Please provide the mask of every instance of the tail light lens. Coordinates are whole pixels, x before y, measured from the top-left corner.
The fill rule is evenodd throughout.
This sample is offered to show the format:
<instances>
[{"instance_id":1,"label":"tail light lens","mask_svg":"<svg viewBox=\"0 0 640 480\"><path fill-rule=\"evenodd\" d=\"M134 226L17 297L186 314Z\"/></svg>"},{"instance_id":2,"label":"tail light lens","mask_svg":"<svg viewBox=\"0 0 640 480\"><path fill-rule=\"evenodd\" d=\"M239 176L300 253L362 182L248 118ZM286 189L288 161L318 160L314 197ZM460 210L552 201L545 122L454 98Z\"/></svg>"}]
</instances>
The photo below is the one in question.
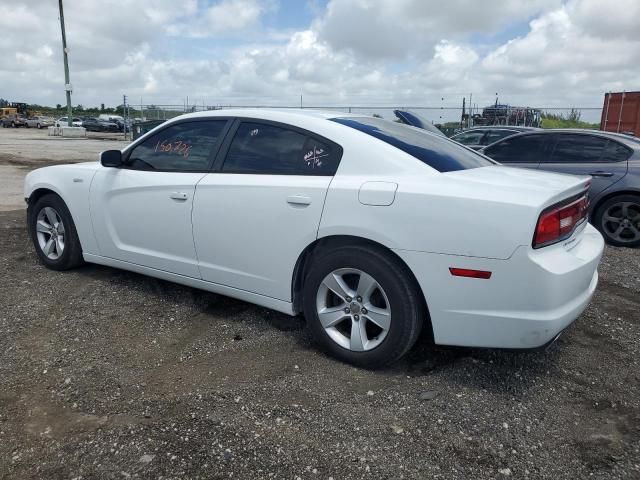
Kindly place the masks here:
<instances>
[{"instance_id":1,"label":"tail light lens","mask_svg":"<svg viewBox=\"0 0 640 480\"><path fill-rule=\"evenodd\" d=\"M573 198L552 206L543 211L538 220L532 247L539 248L556 243L570 237L577 226L586 221L589 203L586 193L577 198Z\"/></svg>"}]
</instances>

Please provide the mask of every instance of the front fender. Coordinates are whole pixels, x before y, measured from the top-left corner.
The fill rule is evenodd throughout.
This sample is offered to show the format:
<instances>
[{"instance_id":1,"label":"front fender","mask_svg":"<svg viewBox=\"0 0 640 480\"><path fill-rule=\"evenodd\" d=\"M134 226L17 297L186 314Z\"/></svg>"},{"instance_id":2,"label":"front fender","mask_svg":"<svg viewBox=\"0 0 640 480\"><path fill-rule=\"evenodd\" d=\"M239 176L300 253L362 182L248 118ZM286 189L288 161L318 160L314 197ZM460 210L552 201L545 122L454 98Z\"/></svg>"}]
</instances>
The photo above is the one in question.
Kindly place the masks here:
<instances>
[{"instance_id":1,"label":"front fender","mask_svg":"<svg viewBox=\"0 0 640 480\"><path fill-rule=\"evenodd\" d=\"M84 253L98 254L98 249L93 230L89 200L90 187L97 169L94 164L77 164L75 165L65 165L46 167L32 171L26 176L24 186L24 195L27 202L37 192L49 191L54 193L62 198L70 212L74 222L82 248Z\"/></svg>"}]
</instances>

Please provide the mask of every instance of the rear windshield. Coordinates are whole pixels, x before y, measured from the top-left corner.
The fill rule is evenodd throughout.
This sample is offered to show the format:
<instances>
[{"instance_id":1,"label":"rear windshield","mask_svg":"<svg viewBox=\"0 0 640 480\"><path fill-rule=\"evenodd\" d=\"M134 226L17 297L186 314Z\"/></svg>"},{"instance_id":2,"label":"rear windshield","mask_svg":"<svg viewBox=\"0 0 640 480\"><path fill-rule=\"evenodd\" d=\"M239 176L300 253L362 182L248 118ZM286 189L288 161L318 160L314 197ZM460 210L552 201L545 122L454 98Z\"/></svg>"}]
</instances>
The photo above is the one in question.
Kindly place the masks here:
<instances>
[{"instance_id":1,"label":"rear windshield","mask_svg":"<svg viewBox=\"0 0 640 480\"><path fill-rule=\"evenodd\" d=\"M440 172L447 172L496 165L491 160L444 137L426 132L420 129L377 118L356 117L358 118L341 117L332 119L332 121L345 125L370 135L391 145L414 157Z\"/></svg>"}]
</instances>

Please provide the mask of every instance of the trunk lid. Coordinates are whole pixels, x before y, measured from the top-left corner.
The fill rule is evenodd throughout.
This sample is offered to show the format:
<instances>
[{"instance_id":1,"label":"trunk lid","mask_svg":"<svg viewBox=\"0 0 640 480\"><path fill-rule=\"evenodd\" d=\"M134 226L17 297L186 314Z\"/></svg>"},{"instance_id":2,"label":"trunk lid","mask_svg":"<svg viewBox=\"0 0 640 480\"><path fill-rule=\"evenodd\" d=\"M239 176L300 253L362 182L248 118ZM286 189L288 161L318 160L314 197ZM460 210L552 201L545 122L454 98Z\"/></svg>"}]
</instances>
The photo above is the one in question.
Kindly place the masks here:
<instances>
[{"instance_id":1,"label":"trunk lid","mask_svg":"<svg viewBox=\"0 0 640 480\"><path fill-rule=\"evenodd\" d=\"M588 189L591 181L591 176L580 176L547 172L496 165L487 167L449 172L442 175L467 184L474 195L480 194L485 198L493 199L499 201L531 206L540 210L566 199L579 194Z\"/></svg>"}]
</instances>

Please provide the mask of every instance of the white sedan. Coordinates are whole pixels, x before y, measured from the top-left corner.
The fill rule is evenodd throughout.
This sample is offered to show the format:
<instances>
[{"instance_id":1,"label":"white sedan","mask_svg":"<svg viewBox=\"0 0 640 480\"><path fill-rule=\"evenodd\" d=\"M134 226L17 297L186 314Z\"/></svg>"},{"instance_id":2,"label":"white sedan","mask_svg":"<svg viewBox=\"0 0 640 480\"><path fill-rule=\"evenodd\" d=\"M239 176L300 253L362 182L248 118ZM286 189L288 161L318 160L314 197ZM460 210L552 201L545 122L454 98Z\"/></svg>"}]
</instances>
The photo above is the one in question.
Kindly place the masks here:
<instances>
[{"instance_id":1,"label":"white sedan","mask_svg":"<svg viewBox=\"0 0 640 480\"><path fill-rule=\"evenodd\" d=\"M63 127L68 126L68 117L61 117L55 121L55 127ZM77 117L73 117L72 120L72 126L75 127L82 127L82 121L81 119Z\"/></svg>"},{"instance_id":2,"label":"white sedan","mask_svg":"<svg viewBox=\"0 0 640 480\"><path fill-rule=\"evenodd\" d=\"M412 347L423 329L436 344L524 349L543 346L555 339L586 307L596 287L604 239L587 221L587 178L504 167L448 139L415 128L367 116L313 111L225 110L184 115L164 123L124 149L103 152L97 162L47 167L29 173L25 182L29 229L38 255L46 266L59 270L76 267L84 261L121 268L237 298L293 315L302 313L318 344L336 357L361 366L378 367L399 359Z\"/></svg>"}]
</instances>

